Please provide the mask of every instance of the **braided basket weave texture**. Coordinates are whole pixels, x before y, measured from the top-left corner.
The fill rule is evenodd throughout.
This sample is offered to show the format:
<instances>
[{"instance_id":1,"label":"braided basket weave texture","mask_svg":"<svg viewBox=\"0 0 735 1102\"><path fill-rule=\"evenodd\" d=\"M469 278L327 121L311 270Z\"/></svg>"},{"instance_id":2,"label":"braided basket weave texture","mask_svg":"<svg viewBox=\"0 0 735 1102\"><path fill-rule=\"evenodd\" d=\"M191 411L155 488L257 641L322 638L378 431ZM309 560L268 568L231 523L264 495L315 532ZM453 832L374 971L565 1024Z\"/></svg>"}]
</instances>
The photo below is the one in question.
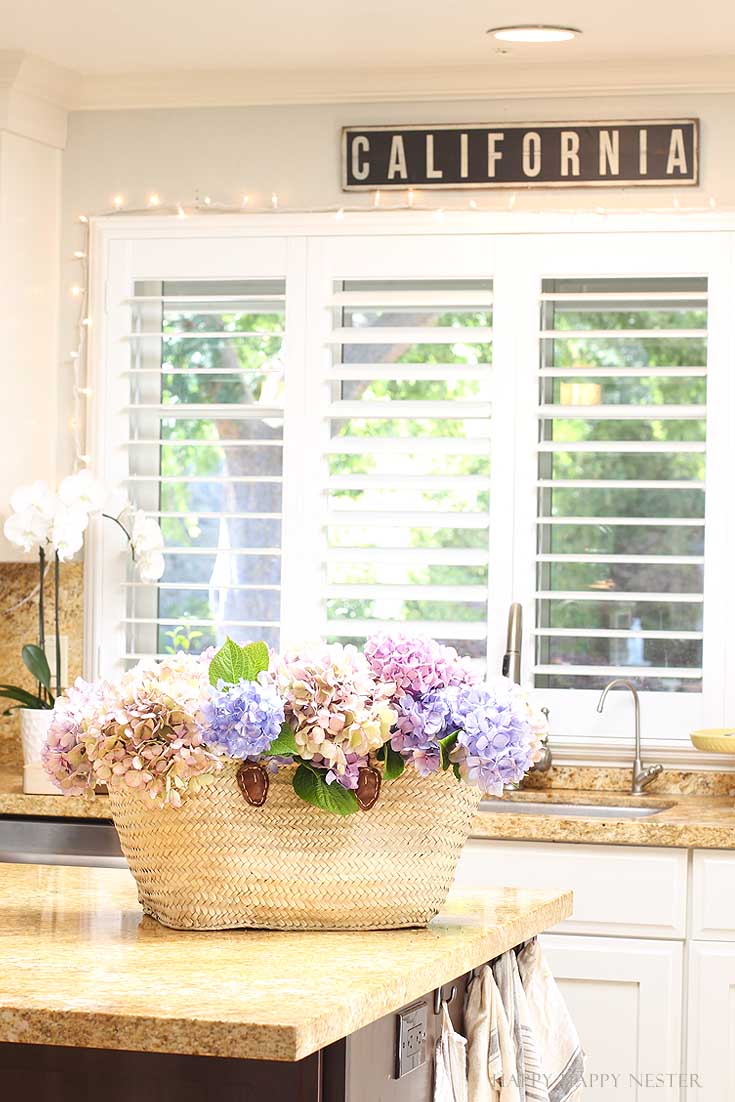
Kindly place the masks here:
<instances>
[{"instance_id":1,"label":"braided basket weave texture","mask_svg":"<svg viewBox=\"0 0 735 1102\"><path fill-rule=\"evenodd\" d=\"M246 804L236 782L237 764L228 764L203 790L184 799L180 808L156 808L145 803L132 792L110 791L113 818L145 912L170 928L207 930L237 928L302 929L384 929L423 926L437 913L445 901L480 798L479 790L459 782L448 772L421 778L410 768L400 779L384 783L375 807L343 818L314 808L296 797L291 784L293 768L284 768L272 778L267 803L259 808Z\"/></svg>"}]
</instances>

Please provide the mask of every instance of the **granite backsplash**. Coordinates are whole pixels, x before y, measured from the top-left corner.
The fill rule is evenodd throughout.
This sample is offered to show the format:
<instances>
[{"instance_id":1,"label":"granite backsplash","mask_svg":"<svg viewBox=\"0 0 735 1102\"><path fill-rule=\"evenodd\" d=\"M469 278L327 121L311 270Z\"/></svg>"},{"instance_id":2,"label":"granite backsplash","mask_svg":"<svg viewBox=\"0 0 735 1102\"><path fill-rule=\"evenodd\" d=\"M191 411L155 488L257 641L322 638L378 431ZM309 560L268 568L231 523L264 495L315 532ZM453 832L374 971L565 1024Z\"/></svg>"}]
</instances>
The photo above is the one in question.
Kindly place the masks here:
<instances>
[{"instance_id":1,"label":"granite backsplash","mask_svg":"<svg viewBox=\"0 0 735 1102\"><path fill-rule=\"evenodd\" d=\"M0 620L2 624L0 635L0 681L32 689L35 683L21 661L21 648L26 643L38 641L38 565L26 562L0 562ZM68 671L71 682L81 673L83 644L83 564L79 562L63 563L60 569L60 634L68 638ZM14 713L9 716L0 715L0 767L22 763L18 714ZM53 569L47 568L44 584L46 637L53 636Z\"/></svg>"}]
</instances>

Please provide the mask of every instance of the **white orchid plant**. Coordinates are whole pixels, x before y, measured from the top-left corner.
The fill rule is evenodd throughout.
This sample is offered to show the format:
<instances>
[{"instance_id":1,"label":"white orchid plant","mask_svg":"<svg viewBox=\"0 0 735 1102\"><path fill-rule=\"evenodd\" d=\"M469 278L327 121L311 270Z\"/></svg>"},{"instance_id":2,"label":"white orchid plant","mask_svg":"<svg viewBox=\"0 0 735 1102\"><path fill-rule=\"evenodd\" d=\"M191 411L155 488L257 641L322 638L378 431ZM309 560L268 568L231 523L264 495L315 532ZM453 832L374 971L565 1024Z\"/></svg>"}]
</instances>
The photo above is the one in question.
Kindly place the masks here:
<instances>
[{"instance_id":1,"label":"white orchid plant","mask_svg":"<svg viewBox=\"0 0 735 1102\"><path fill-rule=\"evenodd\" d=\"M158 580L164 572L163 539L160 527L153 518L127 504L116 516L102 512L105 488L93 478L89 470L84 469L63 479L55 494L43 480L18 488L10 498L11 512L4 524L4 535L10 542L28 552L38 548L39 570L39 603L38 642L23 645L21 660L37 682L35 693L17 686L0 683L0 697L14 701L8 711L19 707L37 710L53 708L55 696L61 695L61 654L59 624L59 564L69 560L82 548L90 517L97 513L115 523L125 535L140 580L151 582ZM45 646L44 583L48 559L54 560L55 681L53 685Z\"/></svg>"}]
</instances>

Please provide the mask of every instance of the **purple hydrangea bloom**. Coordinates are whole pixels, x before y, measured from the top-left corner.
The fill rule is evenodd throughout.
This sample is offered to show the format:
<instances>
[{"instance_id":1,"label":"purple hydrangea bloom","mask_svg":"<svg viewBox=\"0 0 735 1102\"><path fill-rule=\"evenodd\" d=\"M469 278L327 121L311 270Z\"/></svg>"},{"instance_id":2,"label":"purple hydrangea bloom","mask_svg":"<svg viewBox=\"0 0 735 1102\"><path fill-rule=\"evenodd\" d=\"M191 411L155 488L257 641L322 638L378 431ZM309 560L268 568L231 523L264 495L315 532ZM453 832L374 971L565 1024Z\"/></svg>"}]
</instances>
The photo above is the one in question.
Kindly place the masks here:
<instances>
[{"instance_id":1,"label":"purple hydrangea bloom","mask_svg":"<svg viewBox=\"0 0 735 1102\"><path fill-rule=\"evenodd\" d=\"M202 733L208 746L236 759L244 759L256 757L265 751L278 736L285 719L283 702L273 685L256 681L240 680L238 684L225 688L221 685L211 691L210 698L202 706Z\"/></svg>"},{"instance_id":2,"label":"purple hydrangea bloom","mask_svg":"<svg viewBox=\"0 0 735 1102\"><path fill-rule=\"evenodd\" d=\"M437 689L416 697L406 694L397 699L398 718L396 722L396 729L391 738L392 748L397 751L425 750L437 746L438 740L450 733L452 717L449 695L447 689Z\"/></svg>"},{"instance_id":3,"label":"purple hydrangea bloom","mask_svg":"<svg viewBox=\"0 0 735 1102\"><path fill-rule=\"evenodd\" d=\"M534 739L533 731L526 712L508 689L491 690L484 686L449 689L448 694L451 713L451 722L459 731L457 743L450 757L457 762L463 779L489 793L500 796L505 786L520 781L532 764Z\"/></svg>"},{"instance_id":4,"label":"purple hydrangea bloom","mask_svg":"<svg viewBox=\"0 0 735 1102\"><path fill-rule=\"evenodd\" d=\"M330 768L326 774L325 779L327 784L338 783L343 787L352 790L357 789L360 769L370 764L368 758L349 751L346 755L346 765L343 773L338 773ZM312 764L329 764L316 758L315 758Z\"/></svg>"},{"instance_id":5,"label":"purple hydrangea bloom","mask_svg":"<svg viewBox=\"0 0 735 1102\"><path fill-rule=\"evenodd\" d=\"M432 639L421 636L410 636L401 632L377 633L367 639L364 652L374 676L381 682L396 685L395 698L408 693L415 696L434 689L475 683L477 679L466 659L460 657L455 649L441 644Z\"/></svg>"}]
</instances>

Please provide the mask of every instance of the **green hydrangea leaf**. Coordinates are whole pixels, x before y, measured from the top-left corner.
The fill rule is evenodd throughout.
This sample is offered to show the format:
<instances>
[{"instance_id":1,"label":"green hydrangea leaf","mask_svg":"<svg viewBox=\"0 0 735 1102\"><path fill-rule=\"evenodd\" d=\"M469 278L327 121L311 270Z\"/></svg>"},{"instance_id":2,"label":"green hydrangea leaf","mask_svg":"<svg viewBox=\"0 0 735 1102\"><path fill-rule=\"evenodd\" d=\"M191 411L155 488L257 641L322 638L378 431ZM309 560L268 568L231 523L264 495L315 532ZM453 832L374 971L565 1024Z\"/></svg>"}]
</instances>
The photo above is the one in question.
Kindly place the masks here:
<instances>
[{"instance_id":1,"label":"green hydrangea leaf","mask_svg":"<svg viewBox=\"0 0 735 1102\"><path fill-rule=\"evenodd\" d=\"M305 764L301 764L296 770L293 780L293 788L299 798L315 807L330 813L342 816L347 816L359 811L359 806L354 792L345 788L336 782L330 785L326 783L324 772L316 770Z\"/></svg>"},{"instance_id":2,"label":"green hydrangea leaf","mask_svg":"<svg viewBox=\"0 0 735 1102\"><path fill-rule=\"evenodd\" d=\"M450 766L450 762L449 755L451 750L457 742L458 732L456 731L444 738L439 740L441 769L446 771Z\"/></svg>"},{"instance_id":3,"label":"green hydrangea leaf","mask_svg":"<svg viewBox=\"0 0 735 1102\"><path fill-rule=\"evenodd\" d=\"M229 685L237 684L241 678L252 679L247 677L246 663L242 648L228 637L224 644L212 659L209 670L209 681L215 688L219 680Z\"/></svg>"},{"instance_id":4,"label":"green hydrangea leaf","mask_svg":"<svg viewBox=\"0 0 735 1102\"><path fill-rule=\"evenodd\" d=\"M391 780L396 779L401 776L405 768L405 761L399 752L393 749L389 742L381 748L382 752L381 759L384 763L383 775L386 780Z\"/></svg>"},{"instance_id":5,"label":"green hydrangea leaf","mask_svg":"<svg viewBox=\"0 0 735 1102\"><path fill-rule=\"evenodd\" d=\"M460 768L458 763L453 763L452 768L453 773L457 781L461 782L462 778Z\"/></svg>"},{"instance_id":6,"label":"green hydrangea leaf","mask_svg":"<svg viewBox=\"0 0 735 1102\"><path fill-rule=\"evenodd\" d=\"M284 723L278 736L264 753L265 756L298 756L300 752L292 729L288 723Z\"/></svg>"},{"instance_id":7,"label":"green hydrangea leaf","mask_svg":"<svg viewBox=\"0 0 735 1102\"><path fill-rule=\"evenodd\" d=\"M247 644L241 648L245 660L247 672L244 676L248 680L256 680L260 673L268 670L269 666L270 657L267 645L261 641Z\"/></svg>"}]
</instances>

